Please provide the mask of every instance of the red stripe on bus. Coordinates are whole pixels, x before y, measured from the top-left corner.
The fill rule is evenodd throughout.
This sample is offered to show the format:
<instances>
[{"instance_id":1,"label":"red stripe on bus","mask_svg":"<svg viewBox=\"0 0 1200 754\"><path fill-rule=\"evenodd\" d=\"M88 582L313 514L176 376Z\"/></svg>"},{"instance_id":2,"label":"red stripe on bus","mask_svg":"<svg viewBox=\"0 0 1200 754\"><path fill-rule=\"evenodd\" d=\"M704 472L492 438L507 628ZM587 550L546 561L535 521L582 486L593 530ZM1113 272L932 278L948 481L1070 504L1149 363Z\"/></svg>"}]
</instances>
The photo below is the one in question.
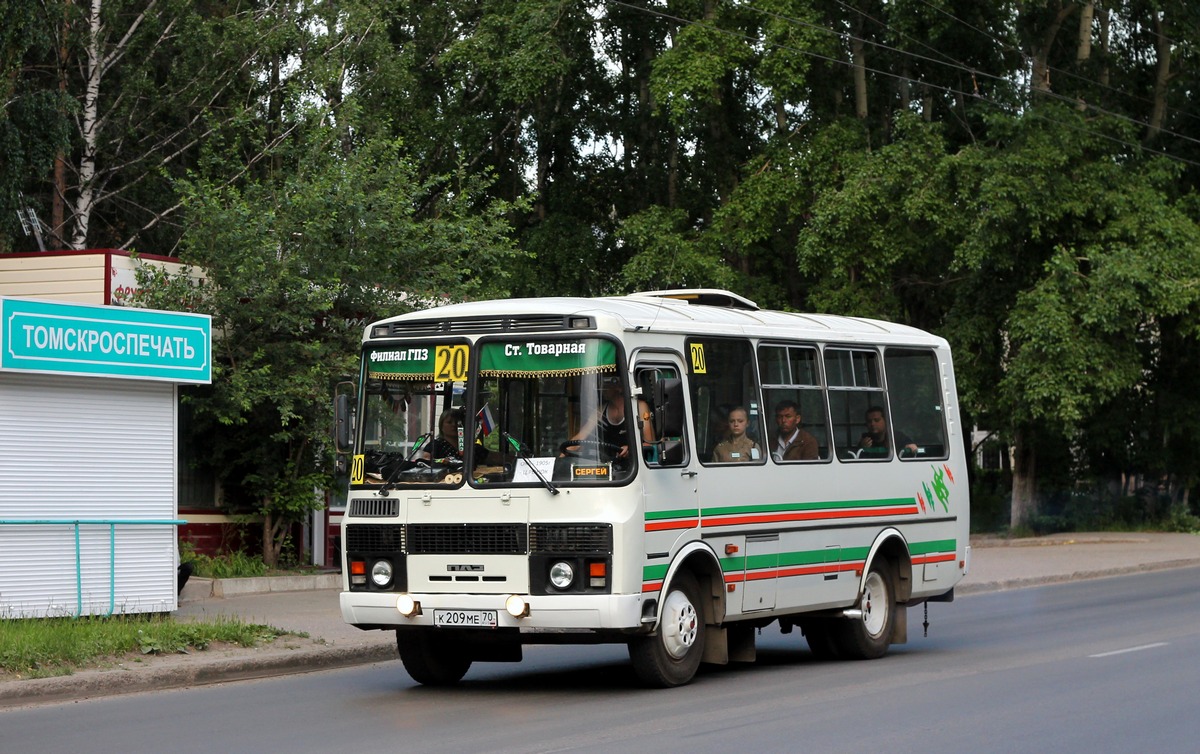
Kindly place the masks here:
<instances>
[{"instance_id":1,"label":"red stripe on bus","mask_svg":"<svg viewBox=\"0 0 1200 754\"><path fill-rule=\"evenodd\" d=\"M698 521L697 519L689 519L691 520L676 521L649 522L645 524L645 531L658 531L696 528Z\"/></svg>"},{"instance_id":2,"label":"red stripe on bus","mask_svg":"<svg viewBox=\"0 0 1200 754\"><path fill-rule=\"evenodd\" d=\"M710 527L759 523L774 523L792 521L817 520L844 518L855 518L895 515L917 514L917 506L886 508L866 511L845 511L837 510L814 512L750 515L722 516L705 519L702 524L704 528Z\"/></svg>"},{"instance_id":3,"label":"red stripe on bus","mask_svg":"<svg viewBox=\"0 0 1200 754\"><path fill-rule=\"evenodd\" d=\"M847 571L855 571L865 567L865 562L849 562L847 563L824 564L809 566L755 571L745 575L744 578L738 578L740 574L727 575L725 579L727 583L736 580L754 581L775 578L780 578L796 576L817 575Z\"/></svg>"}]
</instances>

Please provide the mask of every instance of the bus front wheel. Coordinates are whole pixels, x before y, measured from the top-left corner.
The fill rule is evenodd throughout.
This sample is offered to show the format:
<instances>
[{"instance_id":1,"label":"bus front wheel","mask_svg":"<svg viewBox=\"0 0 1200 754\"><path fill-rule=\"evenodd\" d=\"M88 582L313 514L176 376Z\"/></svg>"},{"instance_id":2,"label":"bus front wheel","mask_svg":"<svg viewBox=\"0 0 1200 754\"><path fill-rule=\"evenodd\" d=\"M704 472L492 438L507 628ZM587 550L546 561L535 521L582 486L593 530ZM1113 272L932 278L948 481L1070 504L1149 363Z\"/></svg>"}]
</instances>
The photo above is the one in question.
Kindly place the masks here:
<instances>
[{"instance_id":1,"label":"bus front wheel","mask_svg":"<svg viewBox=\"0 0 1200 754\"><path fill-rule=\"evenodd\" d=\"M648 685L663 688L686 684L694 677L700 662L704 644L705 623L699 605L699 587L694 575L683 571L673 579L664 600L658 628L654 635L637 638L629 644L629 653L635 671L641 681Z\"/></svg>"},{"instance_id":2,"label":"bus front wheel","mask_svg":"<svg viewBox=\"0 0 1200 754\"><path fill-rule=\"evenodd\" d=\"M437 635L434 629L408 629L397 631L397 646L400 657L405 669L414 680L423 685L436 686L452 685L461 680L471 666L471 660L465 657L461 649L457 649L445 637Z\"/></svg>"},{"instance_id":3,"label":"bus front wheel","mask_svg":"<svg viewBox=\"0 0 1200 754\"><path fill-rule=\"evenodd\" d=\"M893 631L897 606L895 598L894 585L890 564L886 560L878 559L872 564L865 581L858 607L862 612L862 617L841 621L840 630L837 634L837 641L841 656L850 659L874 659L882 656L889 647Z\"/></svg>"}]
</instances>

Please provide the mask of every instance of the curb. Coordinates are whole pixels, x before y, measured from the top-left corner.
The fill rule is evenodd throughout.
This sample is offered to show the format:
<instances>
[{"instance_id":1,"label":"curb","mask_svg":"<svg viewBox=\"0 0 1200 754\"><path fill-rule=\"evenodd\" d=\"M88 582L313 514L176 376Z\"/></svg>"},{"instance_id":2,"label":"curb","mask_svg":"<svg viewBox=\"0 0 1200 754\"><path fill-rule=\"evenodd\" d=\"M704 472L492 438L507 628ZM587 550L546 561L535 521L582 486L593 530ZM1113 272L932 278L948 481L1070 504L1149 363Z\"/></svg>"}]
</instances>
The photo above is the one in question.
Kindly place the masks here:
<instances>
[{"instance_id":1,"label":"curb","mask_svg":"<svg viewBox=\"0 0 1200 754\"><path fill-rule=\"evenodd\" d=\"M315 646L310 648L269 650L246 655L210 659L203 662L153 668L118 668L81 672L74 675L0 683L0 709L27 705L81 700L93 697L103 697L157 690L173 689L252 679L320 671L393 660L397 658L395 645L390 643L359 647L345 648Z\"/></svg>"},{"instance_id":2,"label":"curb","mask_svg":"<svg viewBox=\"0 0 1200 754\"><path fill-rule=\"evenodd\" d=\"M222 598L262 593L334 589L340 589L342 585L342 574L332 573L312 575L278 576L214 579L192 576L179 596L180 602L189 602L212 598Z\"/></svg>"},{"instance_id":3,"label":"curb","mask_svg":"<svg viewBox=\"0 0 1200 754\"><path fill-rule=\"evenodd\" d=\"M1106 578L1137 573L1193 567L1200 567L1200 559L1190 558L1106 569L1079 571L1068 574L1057 574L999 581L959 584L955 589L956 596L962 596L1064 583L1076 581Z\"/></svg>"}]
</instances>

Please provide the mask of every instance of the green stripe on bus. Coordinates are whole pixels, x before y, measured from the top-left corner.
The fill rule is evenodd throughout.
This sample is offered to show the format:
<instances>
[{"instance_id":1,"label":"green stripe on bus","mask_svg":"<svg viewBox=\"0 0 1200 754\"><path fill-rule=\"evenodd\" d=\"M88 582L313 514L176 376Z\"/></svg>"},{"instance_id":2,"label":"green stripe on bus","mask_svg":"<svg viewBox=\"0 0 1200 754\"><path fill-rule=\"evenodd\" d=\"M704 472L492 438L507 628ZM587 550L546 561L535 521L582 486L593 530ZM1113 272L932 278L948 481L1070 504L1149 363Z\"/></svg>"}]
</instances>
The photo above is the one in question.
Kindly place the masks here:
<instances>
[{"instance_id":1,"label":"green stripe on bus","mask_svg":"<svg viewBox=\"0 0 1200 754\"><path fill-rule=\"evenodd\" d=\"M654 581L663 579L668 571L669 565L656 565L652 566L643 566L643 581Z\"/></svg>"},{"instance_id":2,"label":"green stripe on bus","mask_svg":"<svg viewBox=\"0 0 1200 754\"><path fill-rule=\"evenodd\" d=\"M659 520L679 518L696 518L699 514L699 509L682 509L678 510L653 512L645 512L645 520Z\"/></svg>"},{"instance_id":3,"label":"green stripe on bus","mask_svg":"<svg viewBox=\"0 0 1200 754\"><path fill-rule=\"evenodd\" d=\"M789 503L717 507L713 508L706 508L701 511L703 516L714 516L735 514L770 513L827 509L877 507L901 505L916 505L915 497L868 500L832 501L805 503Z\"/></svg>"},{"instance_id":4,"label":"green stripe on bus","mask_svg":"<svg viewBox=\"0 0 1200 754\"><path fill-rule=\"evenodd\" d=\"M956 551L957 548L955 539L948 539L925 542L914 542L909 544L909 549L911 554L918 555L927 554L932 552L951 551Z\"/></svg>"}]
</instances>

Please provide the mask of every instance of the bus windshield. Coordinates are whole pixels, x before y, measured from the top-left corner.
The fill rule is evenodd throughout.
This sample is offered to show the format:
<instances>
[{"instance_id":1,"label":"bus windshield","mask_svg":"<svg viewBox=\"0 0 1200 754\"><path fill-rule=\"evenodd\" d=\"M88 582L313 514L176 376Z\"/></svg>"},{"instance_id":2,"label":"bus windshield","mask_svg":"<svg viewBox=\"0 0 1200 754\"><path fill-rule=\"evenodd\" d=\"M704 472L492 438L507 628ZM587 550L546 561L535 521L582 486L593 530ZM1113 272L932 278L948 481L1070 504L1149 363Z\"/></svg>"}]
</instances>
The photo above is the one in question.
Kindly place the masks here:
<instances>
[{"instance_id":1,"label":"bus windshield","mask_svg":"<svg viewBox=\"0 0 1200 754\"><path fill-rule=\"evenodd\" d=\"M479 407L474 418L475 469L470 478L477 484L607 483L627 480L632 474L641 443L629 439L636 436L629 407L629 387L617 365L617 345L597 337L566 340L509 340L479 344L479 368L474 405Z\"/></svg>"},{"instance_id":2,"label":"bus windshield","mask_svg":"<svg viewBox=\"0 0 1200 754\"><path fill-rule=\"evenodd\" d=\"M466 379L434 381L437 356L468 346L406 345L402 347L372 347L364 351L362 420L359 424L359 449L364 461L363 483L370 485L395 484L461 483L464 458L464 401L467 384Z\"/></svg>"},{"instance_id":3,"label":"bus windshield","mask_svg":"<svg viewBox=\"0 0 1200 754\"><path fill-rule=\"evenodd\" d=\"M642 445L636 438L651 435L646 411L631 412L629 385L618 368L617 347L612 341L594 338L488 341L475 346L430 344L368 347L364 352L362 418L359 439L364 469L362 484L369 486L447 485L468 482L477 485L601 484L625 481L632 476ZM476 373L468 373L469 351L477 348Z\"/></svg>"}]
</instances>

